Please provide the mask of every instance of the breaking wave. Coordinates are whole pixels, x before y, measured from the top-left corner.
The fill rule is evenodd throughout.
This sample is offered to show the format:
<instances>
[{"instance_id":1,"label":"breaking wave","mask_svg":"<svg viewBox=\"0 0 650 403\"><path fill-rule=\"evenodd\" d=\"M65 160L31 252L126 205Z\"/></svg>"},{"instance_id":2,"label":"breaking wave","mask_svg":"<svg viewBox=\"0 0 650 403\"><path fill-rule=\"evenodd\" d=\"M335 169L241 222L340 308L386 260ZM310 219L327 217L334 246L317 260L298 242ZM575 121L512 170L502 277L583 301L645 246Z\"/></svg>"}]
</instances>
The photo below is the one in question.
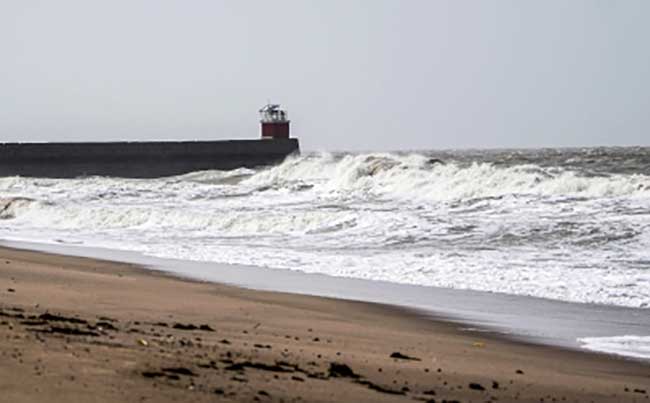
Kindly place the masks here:
<instances>
[{"instance_id":1,"label":"breaking wave","mask_svg":"<svg viewBox=\"0 0 650 403\"><path fill-rule=\"evenodd\" d=\"M273 167L227 171L206 171L159 179L129 179L94 177L76 179L0 178L0 237L36 241L72 242L87 245L140 251L155 256L245 264L402 283L501 292L572 301L650 308L650 262L647 257L650 240L650 179L647 167L635 170L629 161L621 172L615 151L610 168L595 170L596 163L606 165L607 153L598 154L599 161L590 153L553 151L550 157L510 154L502 158L482 155L462 158L452 153L444 156L411 153L333 154L322 153L293 157ZM549 163L549 157L570 163Z\"/></svg>"},{"instance_id":2,"label":"breaking wave","mask_svg":"<svg viewBox=\"0 0 650 403\"><path fill-rule=\"evenodd\" d=\"M325 193L350 193L354 195L442 201L518 195L608 197L626 196L638 194L650 194L650 177L643 175L630 175L586 176L574 171L557 168L544 168L534 165L521 165L502 167L489 163L474 163L463 165L453 162L447 163L418 154L403 155L383 154L345 155L341 159L327 153L302 157L290 158L280 165L253 175L243 182L263 188L295 187L300 184L312 186Z\"/></svg>"}]
</instances>

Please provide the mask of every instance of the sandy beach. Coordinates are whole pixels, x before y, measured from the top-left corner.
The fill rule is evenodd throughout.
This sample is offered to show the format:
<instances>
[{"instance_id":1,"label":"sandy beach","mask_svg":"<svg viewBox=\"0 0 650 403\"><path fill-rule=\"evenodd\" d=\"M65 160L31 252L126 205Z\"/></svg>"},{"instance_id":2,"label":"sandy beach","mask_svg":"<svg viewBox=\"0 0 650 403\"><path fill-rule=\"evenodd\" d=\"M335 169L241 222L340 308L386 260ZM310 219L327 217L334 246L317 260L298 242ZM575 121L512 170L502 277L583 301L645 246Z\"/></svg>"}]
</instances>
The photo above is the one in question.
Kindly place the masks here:
<instances>
[{"instance_id":1,"label":"sandy beach","mask_svg":"<svg viewBox=\"0 0 650 403\"><path fill-rule=\"evenodd\" d=\"M649 401L650 365L638 361L511 340L485 332L461 330L464 326L442 320L432 320L414 312L383 305L245 289L173 278L134 265L6 248L0 248L0 296L0 402L217 401L334 401L349 402L416 401L536 401Z\"/></svg>"}]
</instances>

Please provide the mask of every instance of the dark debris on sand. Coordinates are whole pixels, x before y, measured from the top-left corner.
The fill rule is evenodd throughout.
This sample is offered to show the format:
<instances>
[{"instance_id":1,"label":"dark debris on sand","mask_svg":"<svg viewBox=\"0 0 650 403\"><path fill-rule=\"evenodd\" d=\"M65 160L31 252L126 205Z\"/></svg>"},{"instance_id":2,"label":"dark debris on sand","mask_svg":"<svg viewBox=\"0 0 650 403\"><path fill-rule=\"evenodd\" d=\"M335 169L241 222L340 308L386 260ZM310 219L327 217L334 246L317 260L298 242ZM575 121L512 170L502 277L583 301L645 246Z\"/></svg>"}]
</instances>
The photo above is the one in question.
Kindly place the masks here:
<instances>
[{"instance_id":1,"label":"dark debris on sand","mask_svg":"<svg viewBox=\"0 0 650 403\"><path fill-rule=\"evenodd\" d=\"M344 377L358 379L360 376L353 371L348 365L341 363L335 362L331 362L329 369L329 375L332 377Z\"/></svg>"},{"instance_id":2,"label":"dark debris on sand","mask_svg":"<svg viewBox=\"0 0 650 403\"><path fill-rule=\"evenodd\" d=\"M37 314L2 307L0 316L8 319L4 322L18 323L37 337L58 336L57 340L65 340L66 346L73 346L76 354L97 346L116 346L137 353L136 367L132 372L153 387L180 388L241 401L253 401L255 396L262 401L278 401L283 398L267 382L287 382L281 388L285 390L303 390L324 381L332 381L331 385L365 389L386 395L383 398L416 401L454 402L459 393L460 386L456 383L452 386L448 378L443 378L442 369L431 370L426 385L418 384L409 379L409 371L423 372L424 365L415 363L429 359L410 356L397 351L391 354L381 353L382 365L375 368L344 362L345 350L338 355L336 349L318 350L307 359L301 360L289 352L295 342L293 337L283 346L284 338L271 348L268 338L253 339L250 335L243 340L233 333L216 331L208 324L149 322L123 322L103 317L93 320L47 312ZM502 387L497 380L479 379L462 384L479 399L504 401L516 397L511 392L514 386ZM629 393L646 394L645 389L629 387ZM211 334L188 333L193 331L216 332ZM453 375L453 367L444 371ZM302 339L310 343L315 337ZM138 333L137 338L131 333L132 329ZM320 335L320 340L326 340L326 336ZM515 372L523 375L522 369ZM138 344L140 340L147 342Z\"/></svg>"},{"instance_id":3,"label":"dark debris on sand","mask_svg":"<svg viewBox=\"0 0 650 403\"><path fill-rule=\"evenodd\" d=\"M192 324L188 324L176 323L172 326L172 328L180 330L186 330L190 331L197 330L201 331L214 332L215 330L210 326L206 324L196 325Z\"/></svg>"},{"instance_id":4,"label":"dark debris on sand","mask_svg":"<svg viewBox=\"0 0 650 403\"><path fill-rule=\"evenodd\" d=\"M399 352L393 352L390 356L390 358L405 360L420 361L422 360L420 358L408 356Z\"/></svg>"}]
</instances>

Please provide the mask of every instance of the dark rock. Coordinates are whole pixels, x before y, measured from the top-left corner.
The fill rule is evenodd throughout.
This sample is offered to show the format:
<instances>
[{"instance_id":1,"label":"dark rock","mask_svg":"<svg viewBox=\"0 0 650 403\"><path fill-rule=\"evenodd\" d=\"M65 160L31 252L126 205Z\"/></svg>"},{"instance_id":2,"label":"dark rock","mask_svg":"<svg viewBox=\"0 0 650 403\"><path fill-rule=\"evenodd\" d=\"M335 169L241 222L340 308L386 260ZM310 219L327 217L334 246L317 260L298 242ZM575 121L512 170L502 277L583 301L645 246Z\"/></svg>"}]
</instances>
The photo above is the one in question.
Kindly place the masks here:
<instances>
[{"instance_id":1,"label":"dark rock","mask_svg":"<svg viewBox=\"0 0 650 403\"><path fill-rule=\"evenodd\" d=\"M477 383L470 383L469 386L469 388L473 390L484 391L485 389L481 384Z\"/></svg>"},{"instance_id":2,"label":"dark rock","mask_svg":"<svg viewBox=\"0 0 650 403\"><path fill-rule=\"evenodd\" d=\"M422 394L427 395L432 395L430 396L436 395L436 394L435 390L426 390L428 391L423 391Z\"/></svg>"},{"instance_id":3,"label":"dark rock","mask_svg":"<svg viewBox=\"0 0 650 403\"><path fill-rule=\"evenodd\" d=\"M421 361L422 360L416 357L411 357L403 354L399 352L393 352L390 356L390 358L398 359L407 360Z\"/></svg>"},{"instance_id":4,"label":"dark rock","mask_svg":"<svg viewBox=\"0 0 650 403\"><path fill-rule=\"evenodd\" d=\"M496 381L492 381L492 388L495 389L499 389L499 383Z\"/></svg>"},{"instance_id":5,"label":"dark rock","mask_svg":"<svg viewBox=\"0 0 650 403\"><path fill-rule=\"evenodd\" d=\"M150 378L162 377L166 377L167 375L161 372L153 371L144 371L140 374L145 377Z\"/></svg>"},{"instance_id":6,"label":"dark rock","mask_svg":"<svg viewBox=\"0 0 650 403\"><path fill-rule=\"evenodd\" d=\"M183 330L197 330L198 328L198 327L192 324L186 324L176 323L172 326L174 329Z\"/></svg>"},{"instance_id":7,"label":"dark rock","mask_svg":"<svg viewBox=\"0 0 650 403\"><path fill-rule=\"evenodd\" d=\"M353 372L353 371L348 365L341 363L331 362L329 369L329 375L333 377L345 377L357 379L359 375Z\"/></svg>"},{"instance_id":8,"label":"dark rock","mask_svg":"<svg viewBox=\"0 0 650 403\"><path fill-rule=\"evenodd\" d=\"M187 331L198 330L212 332L216 331L215 330L207 324L203 324L198 326L193 324L189 324L175 323L172 327L172 328L180 330L189 330ZM163 324L157 324L155 325L166 326L166 324L162 325Z\"/></svg>"},{"instance_id":9,"label":"dark rock","mask_svg":"<svg viewBox=\"0 0 650 403\"><path fill-rule=\"evenodd\" d=\"M268 364L256 362L244 361L242 362L234 363L224 369L234 371L242 371L246 368L256 369L261 370L275 372L295 372L295 368L290 368L285 365L282 365L278 363L274 364Z\"/></svg>"},{"instance_id":10,"label":"dark rock","mask_svg":"<svg viewBox=\"0 0 650 403\"><path fill-rule=\"evenodd\" d=\"M11 288L9 288L6 290L10 293L15 293L15 289Z\"/></svg>"},{"instance_id":11,"label":"dark rock","mask_svg":"<svg viewBox=\"0 0 650 403\"><path fill-rule=\"evenodd\" d=\"M517 374L524 374L524 372L522 370L518 369L516 371Z\"/></svg>"},{"instance_id":12,"label":"dark rock","mask_svg":"<svg viewBox=\"0 0 650 403\"><path fill-rule=\"evenodd\" d=\"M635 389L634 390L635 393L646 394L646 390L637 388Z\"/></svg>"},{"instance_id":13,"label":"dark rock","mask_svg":"<svg viewBox=\"0 0 650 403\"><path fill-rule=\"evenodd\" d=\"M302 382L304 382L304 379L298 376L292 376L291 379L295 381Z\"/></svg>"}]
</instances>

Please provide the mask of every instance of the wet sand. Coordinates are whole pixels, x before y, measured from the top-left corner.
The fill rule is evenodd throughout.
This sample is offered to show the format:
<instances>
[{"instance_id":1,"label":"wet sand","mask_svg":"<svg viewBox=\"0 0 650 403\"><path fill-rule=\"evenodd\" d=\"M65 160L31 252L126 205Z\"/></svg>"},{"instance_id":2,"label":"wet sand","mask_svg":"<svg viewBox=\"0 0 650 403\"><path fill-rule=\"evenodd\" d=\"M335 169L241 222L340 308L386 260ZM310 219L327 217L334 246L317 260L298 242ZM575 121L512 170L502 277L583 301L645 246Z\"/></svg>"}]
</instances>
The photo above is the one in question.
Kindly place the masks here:
<instances>
[{"instance_id":1,"label":"wet sand","mask_svg":"<svg viewBox=\"0 0 650 403\"><path fill-rule=\"evenodd\" d=\"M650 401L650 364L598 354L525 343L488 333L461 330L463 325L421 316L416 312L383 305L264 291L252 291L229 286L172 278L134 265L6 248L0 248L0 402L211 401L329 401L362 402L405 401L613 401Z\"/></svg>"}]
</instances>

